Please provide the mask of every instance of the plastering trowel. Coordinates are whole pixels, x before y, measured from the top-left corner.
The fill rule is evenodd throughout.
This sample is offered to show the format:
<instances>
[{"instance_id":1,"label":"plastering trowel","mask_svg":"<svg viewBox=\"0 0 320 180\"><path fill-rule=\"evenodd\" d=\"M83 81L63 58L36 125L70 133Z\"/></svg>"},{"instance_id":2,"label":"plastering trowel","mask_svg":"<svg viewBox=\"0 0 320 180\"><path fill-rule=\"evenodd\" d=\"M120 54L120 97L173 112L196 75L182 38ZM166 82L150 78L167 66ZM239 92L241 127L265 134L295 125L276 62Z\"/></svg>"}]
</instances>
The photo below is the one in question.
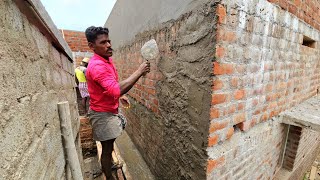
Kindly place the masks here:
<instances>
[{"instance_id":1,"label":"plastering trowel","mask_svg":"<svg viewBox=\"0 0 320 180\"><path fill-rule=\"evenodd\" d=\"M144 44L142 48L141 49L141 53L142 57L148 61L151 60L155 59L158 55L159 54L159 50L156 42L154 39L152 39L150 40ZM125 109L130 108L130 104L125 103L125 101L123 101L122 104L123 104ZM143 83L145 82L145 78L143 78Z\"/></svg>"},{"instance_id":2,"label":"plastering trowel","mask_svg":"<svg viewBox=\"0 0 320 180\"><path fill-rule=\"evenodd\" d=\"M152 39L150 40L144 44L142 48L141 49L141 53L142 57L148 61L149 60L155 59L158 55L159 54L159 50L156 42L154 39Z\"/></svg>"}]
</instances>

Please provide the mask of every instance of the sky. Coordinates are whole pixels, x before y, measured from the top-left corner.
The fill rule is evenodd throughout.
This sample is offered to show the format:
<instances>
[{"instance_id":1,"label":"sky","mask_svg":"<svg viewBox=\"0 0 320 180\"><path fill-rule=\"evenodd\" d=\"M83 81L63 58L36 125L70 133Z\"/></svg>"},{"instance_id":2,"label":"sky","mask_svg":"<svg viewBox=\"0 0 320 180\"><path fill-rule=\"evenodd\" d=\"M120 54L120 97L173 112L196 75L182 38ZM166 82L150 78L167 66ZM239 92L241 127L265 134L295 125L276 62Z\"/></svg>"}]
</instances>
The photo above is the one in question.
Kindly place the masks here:
<instances>
[{"instance_id":1,"label":"sky","mask_svg":"<svg viewBox=\"0 0 320 180\"><path fill-rule=\"evenodd\" d=\"M51 18L55 24L59 29L63 29L81 31L85 31L86 28L92 25L97 26L103 26L105 23L116 1L117 0L41 0L41 1Z\"/></svg>"}]
</instances>

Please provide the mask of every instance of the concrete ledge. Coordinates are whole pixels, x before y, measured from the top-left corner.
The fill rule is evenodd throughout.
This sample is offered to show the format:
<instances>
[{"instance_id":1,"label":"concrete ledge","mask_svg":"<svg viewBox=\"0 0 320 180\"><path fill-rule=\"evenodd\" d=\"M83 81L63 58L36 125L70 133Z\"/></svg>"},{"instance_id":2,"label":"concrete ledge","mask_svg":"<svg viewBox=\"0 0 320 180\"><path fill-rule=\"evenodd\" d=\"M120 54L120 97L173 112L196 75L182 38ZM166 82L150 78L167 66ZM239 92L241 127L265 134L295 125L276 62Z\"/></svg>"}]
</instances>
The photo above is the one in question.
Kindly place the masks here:
<instances>
[{"instance_id":1,"label":"concrete ledge","mask_svg":"<svg viewBox=\"0 0 320 180\"><path fill-rule=\"evenodd\" d=\"M61 33L55 25L47 12L44 7L39 0L23 0L25 1L18 0L14 0L20 11L28 18L29 22L36 26L40 31L42 33L50 40L54 47L58 49L61 53L65 54L72 63L73 61L72 54L71 50L66 42L63 38L62 34Z\"/></svg>"},{"instance_id":2,"label":"concrete ledge","mask_svg":"<svg viewBox=\"0 0 320 180\"><path fill-rule=\"evenodd\" d=\"M298 105L288 110L281 113L280 114L281 122L285 124L297 126L299 127L311 129L320 132L320 96L315 96Z\"/></svg>"}]
</instances>

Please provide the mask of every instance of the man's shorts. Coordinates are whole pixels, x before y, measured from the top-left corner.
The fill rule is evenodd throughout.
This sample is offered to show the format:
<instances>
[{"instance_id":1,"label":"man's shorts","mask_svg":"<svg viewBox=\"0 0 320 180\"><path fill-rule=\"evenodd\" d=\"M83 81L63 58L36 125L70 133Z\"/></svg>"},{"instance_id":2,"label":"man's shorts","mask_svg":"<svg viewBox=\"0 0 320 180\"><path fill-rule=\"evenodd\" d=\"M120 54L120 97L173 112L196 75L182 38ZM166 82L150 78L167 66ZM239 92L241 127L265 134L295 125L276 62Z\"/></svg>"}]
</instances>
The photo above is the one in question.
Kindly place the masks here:
<instances>
[{"instance_id":1,"label":"man's shorts","mask_svg":"<svg viewBox=\"0 0 320 180\"><path fill-rule=\"evenodd\" d=\"M90 109L88 113L88 116L92 126L93 134L93 139L97 141L104 141L114 139L121 135L121 134L123 130L123 124L122 120L119 115L107 112L97 112Z\"/></svg>"}]
</instances>

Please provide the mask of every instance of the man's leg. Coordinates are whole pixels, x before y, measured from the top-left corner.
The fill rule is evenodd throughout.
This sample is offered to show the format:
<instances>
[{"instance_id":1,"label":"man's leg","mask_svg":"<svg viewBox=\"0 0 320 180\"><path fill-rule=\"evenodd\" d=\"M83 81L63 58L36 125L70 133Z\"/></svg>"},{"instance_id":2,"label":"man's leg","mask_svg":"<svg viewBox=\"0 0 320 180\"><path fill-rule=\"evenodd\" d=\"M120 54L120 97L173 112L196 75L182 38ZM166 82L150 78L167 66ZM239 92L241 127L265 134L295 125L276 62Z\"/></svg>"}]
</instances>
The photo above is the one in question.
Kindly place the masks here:
<instances>
[{"instance_id":1,"label":"man's leg","mask_svg":"<svg viewBox=\"0 0 320 180\"><path fill-rule=\"evenodd\" d=\"M83 97L81 102L82 104L83 109L84 107L84 113L86 117L87 113L86 100L87 99L85 96L84 99Z\"/></svg>"},{"instance_id":2,"label":"man's leg","mask_svg":"<svg viewBox=\"0 0 320 180\"><path fill-rule=\"evenodd\" d=\"M110 139L112 140L102 141L101 142L102 147L101 162L102 170L105 175L107 179L108 180L111 178L111 174L112 158L113 144L115 140L116 139Z\"/></svg>"}]
</instances>

